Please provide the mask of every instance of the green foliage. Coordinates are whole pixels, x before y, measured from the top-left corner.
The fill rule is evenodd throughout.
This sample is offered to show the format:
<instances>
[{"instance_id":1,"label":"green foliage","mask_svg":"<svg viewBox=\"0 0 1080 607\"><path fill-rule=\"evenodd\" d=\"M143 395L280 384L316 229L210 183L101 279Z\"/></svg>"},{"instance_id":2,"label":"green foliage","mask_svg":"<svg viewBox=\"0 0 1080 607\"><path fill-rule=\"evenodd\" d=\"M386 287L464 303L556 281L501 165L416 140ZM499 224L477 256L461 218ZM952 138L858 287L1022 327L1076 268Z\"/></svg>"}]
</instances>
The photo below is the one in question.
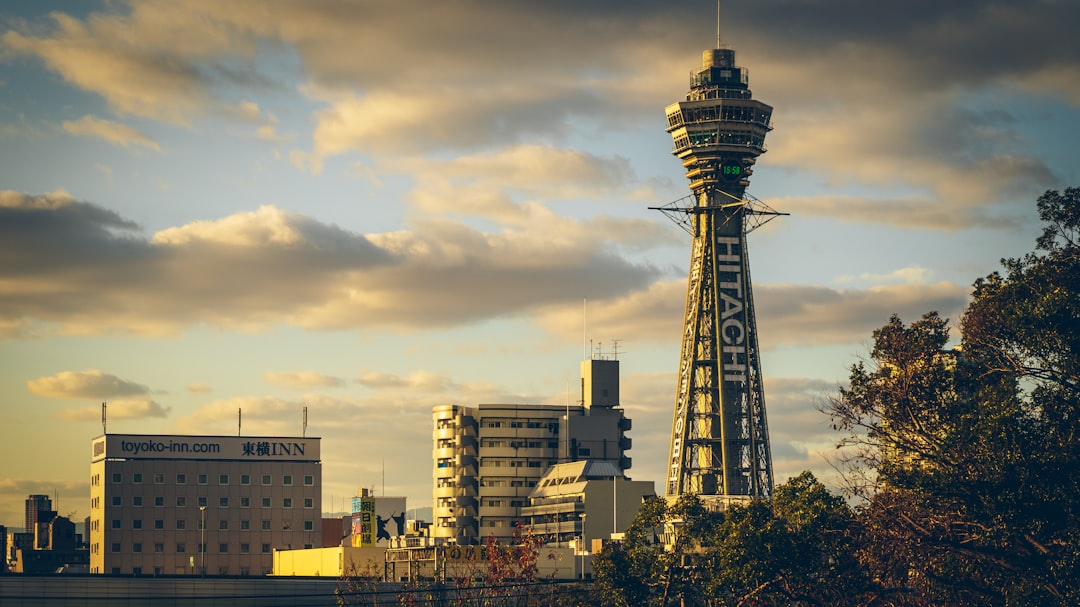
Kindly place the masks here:
<instances>
[{"instance_id":1,"label":"green foliage","mask_svg":"<svg viewBox=\"0 0 1080 607\"><path fill-rule=\"evenodd\" d=\"M857 604L866 584L848 545L854 515L843 500L829 493L808 471L777 488L773 500L730 504L722 513L709 508L695 496L684 496L671 505L660 498L648 501L630 528L623 543L610 545L594 559L596 603L626 607L652 605L767 606L834 605ZM667 548L656 540L664 532Z\"/></svg>"}]
</instances>

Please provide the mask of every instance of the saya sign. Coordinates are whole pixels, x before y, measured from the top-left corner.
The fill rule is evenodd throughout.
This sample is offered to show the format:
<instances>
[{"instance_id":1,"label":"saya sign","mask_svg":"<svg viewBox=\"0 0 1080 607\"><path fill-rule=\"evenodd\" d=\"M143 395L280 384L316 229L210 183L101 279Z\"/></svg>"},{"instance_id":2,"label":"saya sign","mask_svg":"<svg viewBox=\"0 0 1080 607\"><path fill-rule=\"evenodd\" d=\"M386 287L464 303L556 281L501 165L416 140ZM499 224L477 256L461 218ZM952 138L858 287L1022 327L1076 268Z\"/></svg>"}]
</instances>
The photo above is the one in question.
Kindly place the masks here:
<instances>
[{"instance_id":1,"label":"saya sign","mask_svg":"<svg viewBox=\"0 0 1080 607\"><path fill-rule=\"evenodd\" d=\"M92 460L108 458L137 459L185 459L315 461L320 459L319 438L274 437L184 436L180 435L105 435L94 440Z\"/></svg>"}]
</instances>

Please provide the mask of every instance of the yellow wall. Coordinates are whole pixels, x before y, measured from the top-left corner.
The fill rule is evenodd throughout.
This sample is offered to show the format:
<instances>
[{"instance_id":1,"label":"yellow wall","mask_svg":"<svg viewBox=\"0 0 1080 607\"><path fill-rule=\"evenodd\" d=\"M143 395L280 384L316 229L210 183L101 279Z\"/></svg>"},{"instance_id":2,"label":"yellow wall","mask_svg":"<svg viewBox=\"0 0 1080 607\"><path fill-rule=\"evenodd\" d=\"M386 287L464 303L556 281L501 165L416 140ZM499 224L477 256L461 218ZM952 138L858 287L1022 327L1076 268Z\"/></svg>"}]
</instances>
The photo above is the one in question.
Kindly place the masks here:
<instances>
[{"instance_id":1,"label":"yellow wall","mask_svg":"<svg viewBox=\"0 0 1080 607\"><path fill-rule=\"evenodd\" d=\"M341 575L344 569L349 569L350 573L364 574L371 568L376 575L382 575L385 548L377 547L358 547L337 547L275 551L273 557L273 576L312 576L337 577Z\"/></svg>"}]
</instances>

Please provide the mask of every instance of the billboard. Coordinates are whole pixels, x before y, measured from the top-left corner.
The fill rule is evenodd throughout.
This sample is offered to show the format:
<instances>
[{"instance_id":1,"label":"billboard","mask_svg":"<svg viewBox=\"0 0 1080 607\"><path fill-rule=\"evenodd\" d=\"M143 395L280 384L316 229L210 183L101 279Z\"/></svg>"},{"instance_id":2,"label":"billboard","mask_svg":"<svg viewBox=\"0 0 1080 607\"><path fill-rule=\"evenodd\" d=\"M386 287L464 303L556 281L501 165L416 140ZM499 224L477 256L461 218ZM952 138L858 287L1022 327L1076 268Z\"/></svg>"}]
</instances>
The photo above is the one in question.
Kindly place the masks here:
<instances>
[{"instance_id":1,"label":"billboard","mask_svg":"<svg viewBox=\"0 0 1080 607\"><path fill-rule=\"evenodd\" d=\"M203 436L183 435L128 435L115 434L96 437L92 443L92 461L107 459L162 459L264 461L320 461L320 439L308 437Z\"/></svg>"},{"instance_id":2,"label":"billboard","mask_svg":"<svg viewBox=\"0 0 1080 607\"><path fill-rule=\"evenodd\" d=\"M390 538L405 535L406 497L376 497L368 495L352 497L352 530L351 543L352 547L386 546Z\"/></svg>"}]
</instances>

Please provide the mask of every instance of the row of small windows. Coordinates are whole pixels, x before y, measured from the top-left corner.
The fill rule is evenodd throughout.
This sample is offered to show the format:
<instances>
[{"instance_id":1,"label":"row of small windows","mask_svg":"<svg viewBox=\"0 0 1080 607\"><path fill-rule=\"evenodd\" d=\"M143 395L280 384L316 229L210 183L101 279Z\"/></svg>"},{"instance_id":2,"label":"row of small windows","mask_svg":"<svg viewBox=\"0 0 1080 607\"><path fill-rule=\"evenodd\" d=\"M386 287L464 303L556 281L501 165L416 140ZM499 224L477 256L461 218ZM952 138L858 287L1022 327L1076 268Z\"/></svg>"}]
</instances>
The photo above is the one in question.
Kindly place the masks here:
<instances>
[{"instance_id":1,"label":"row of small windows","mask_svg":"<svg viewBox=\"0 0 1080 607\"><path fill-rule=\"evenodd\" d=\"M482 487L535 487L537 484L537 480L533 479L516 479L494 478L482 478L478 484Z\"/></svg>"},{"instance_id":2,"label":"row of small windows","mask_svg":"<svg viewBox=\"0 0 1080 607\"><path fill-rule=\"evenodd\" d=\"M218 477L218 485L230 485L230 475L221 473ZM187 484L187 474L177 473L175 479L175 484L182 485ZM143 483L144 474L133 472L131 480L135 485ZM197 474L196 479L197 484L202 485L208 484L208 474ZM165 484L165 474L155 473L153 477L154 484ZM111 483L116 484L124 482L122 473L112 473ZM251 485L251 477L247 474L240 474L240 485ZM282 485L289 486L293 485L293 475L283 475L282 480ZM314 475L305 475L302 483L306 486L314 485ZM262 485L272 485L272 475L261 475ZM99 485L100 481L99 475L93 475L92 484Z\"/></svg>"},{"instance_id":3,"label":"row of small windows","mask_svg":"<svg viewBox=\"0 0 1080 607\"><path fill-rule=\"evenodd\" d=\"M175 543L174 547L175 553L188 553L188 545L185 543ZM144 543L136 542L131 545L131 553L144 553ZM230 545L227 543L219 543L218 548L218 554L226 554L230 553ZM153 543L153 553L161 554L165 552L165 543ZM251 552L249 543L239 543L239 554L248 554ZM201 553L206 552L207 548L206 544L196 544L192 546L194 553ZM121 543L112 543L110 552L115 553L119 553L123 552ZM267 543L262 543L260 553L267 554L271 552L271 544ZM94 543L91 548L91 553L96 554L100 553L100 544ZM307 548L311 545L305 545Z\"/></svg>"},{"instance_id":4,"label":"row of small windows","mask_svg":"<svg viewBox=\"0 0 1080 607\"><path fill-rule=\"evenodd\" d=\"M177 496L174 503L178 507L185 507L189 504L186 496ZM133 496L131 499L133 507L142 507L145 499L141 496ZM208 507L208 501L206 497L199 497L194 500L194 505L201 507ZM217 506L222 507L230 507L231 502L229 497L219 497ZM243 508L251 507L251 499L247 497L239 497L239 506ZM293 508L294 498L286 497L282 499L282 508ZM123 498L119 496L112 496L110 505L119 507L123 505ZM154 499L154 507L165 507L165 498L157 495ZM308 497L303 499L303 508L314 508L314 498ZM261 500L261 506L265 508L272 507L272 499L264 496ZM100 498L93 498L92 507L98 508Z\"/></svg>"},{"instance_id":5,"label":"row of small windows","mask_svg":"<svg viewBox=\"0 0 1080 607\"><path fill-rule=\"evenodd\" d=\"M483 467L521 467L538 468L552 464L555 462L542 462L538 460L504 459L496 458L482 458L480 464Z\"/></svg>"},{"instance_id":6,"label":"row of small windows","mask_svg":"<svg viewBox=\"0 0 1080 607\"><path fill-rule=\"evenodd\" d=\"M154 530L165 530L165 519L155 519L154 524ZM175 520L176 530L187 530L186 520L182 519ZM144 528L142 519L132 519L132 528L140 530ZM251 530L250 520L240 520L239 530ZM229 530L229 520L221 520L217 522L219 530ZM304 521L303 531L314 531L314 525L312 520ZM119 519L111 519L111 525L112 529L122 529L122 521ZM261 520L260 530L271 530L271 520ZM291 530L291 522L287 521L283 521L283 530ZM200 519L197 523L195 529L203 530L203 521Z\"/></svg>"},{"instance_id":7,"label":"row of small windows","mask_svg":"<svg viewBox=\"0 0 1080 607\"><path fill-rule=\"evenodd\" d=\"M515 428L528 428L535 429L546 428L553 431L558 428L558 422L554 422L549 420L540 421L528 420L488 418L483 420L482 427L489 428L500 428L504 427Z\"/></svg>"}]
</instances>

